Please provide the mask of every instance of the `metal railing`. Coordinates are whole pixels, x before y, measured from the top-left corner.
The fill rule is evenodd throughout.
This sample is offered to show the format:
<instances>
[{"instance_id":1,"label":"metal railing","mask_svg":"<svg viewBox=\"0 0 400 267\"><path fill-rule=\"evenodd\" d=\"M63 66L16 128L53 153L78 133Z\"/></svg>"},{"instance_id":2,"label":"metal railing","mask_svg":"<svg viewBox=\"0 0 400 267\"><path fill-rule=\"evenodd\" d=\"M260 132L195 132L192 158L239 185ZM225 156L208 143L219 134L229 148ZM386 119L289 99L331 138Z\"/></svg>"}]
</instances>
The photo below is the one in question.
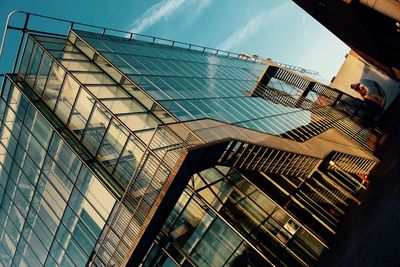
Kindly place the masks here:
<instances>
[{"instance_id":1,"label":"metal railing","mask_svg":"<svg viewBox=\"0 0 400 267\"><path fill-rule=\"evenodd\" d=\"M339 90L311 80L307 79L289 71L276 66L269 66L260 82L254 90L252 95L266 99L287 106L310 110L314 116L322 116L326 118L331 117L327 123L311 122L317 126L307 125L291 130L282 136L290 136L294 133L299 132L300 137L302 132L312 137L322 132L330 127L334 127L344 133L350 138L369 151L373 152L375 150L376 142L381 133L376 129L375 124L369 117L360 117L364 109L363 102ZM299 95L298 97L285 93L281 83L289 84L297 88ZM273 78L278 82L278 88L273 88L269 86L269 81ZM318 99L312 99L308 96L311 92L317 95ZM303 138L295 139L301 141ZM335 116L338 119L332 120ZM326 111L321 113L324 109Z\"/></svg>"},{"instance_id":2,"label":"metal railing","mask_svg":"<svg viewBox=\"0 0 400 267\"><path fill-rule=\"evenodd\" d=\"M288 69L300 72L301 73L305 73L314 75L318 75L320 73L317 71L300 67L288 64L276 62L274 62L274 63L287 69Z\"/></svg>"},{"instance_id":3,"label":"metal railing","mask_svg":"<svg viewBox=\"0 0 400 267\"><path fill-rule=\"evenodd\" d=\"M215 145L222 144L225 148L218 157L218 161L211 163L243 169L301 177L308 177L329 154L335 149L339 150L331 160L343 169L350 171L354 161L367 163L357 167L354 171L363 173L369 171L376 163L376 159L368 153L360 149L357 154L353 154L357 149L353 147L348 151L350 155L345 154L346 146L338 147L336 141L329 145L324 137L320 139L311 139L312 144L293 141L209 119L204 119L159 125L139 165L124 194L112 220L96 250L97 252L93 259L93 264L117 265L126 264L129 254L134 251L158 207L165 194L170 190L178 190L169 188L185 159L191 152L201 148L213 150ZM190 163L190 168L199 171L196 165L200 160ZM115 239L117 243L110 241Z\"/></svg>"},{"instance_id":4,"label":"metal railing","mask_svg":"<svg viewBox=\"0 0 400 267\"><path fill-rule=\"evenodd\" d=\"M200 45L163 38L116 29L108 27L104 27L86 23L43 15L22 11L13 11L8 15L0 45L0 65L2 65L1 59L3 58L4 50L6 47L6 41L9 30L21 32L19 43L17 47L17 53L15 57L12 69L5 71L14 73L18 66L18 62L21 55L21 49L25 40L26 33L31 33L49 35L61 37L67 37L69 30L74 29L90 30L96 33L118 37L123 37L132 40L139 40L148 42L152 44L159 44L195 52L208 53L224 57L237 58L235 59L263 63L265 59L251 57L243 57L242 54L204 46ZM57 31L53 29L43 30L44 25L50 25L52 24L59 24ZM38 21L43 20L42 27L38 27L31 24L32 21L37 23ZM13 21L13 17L18 17L18 15L22 15L23 19L18 22Z\"/></svg>"}]
</instances>

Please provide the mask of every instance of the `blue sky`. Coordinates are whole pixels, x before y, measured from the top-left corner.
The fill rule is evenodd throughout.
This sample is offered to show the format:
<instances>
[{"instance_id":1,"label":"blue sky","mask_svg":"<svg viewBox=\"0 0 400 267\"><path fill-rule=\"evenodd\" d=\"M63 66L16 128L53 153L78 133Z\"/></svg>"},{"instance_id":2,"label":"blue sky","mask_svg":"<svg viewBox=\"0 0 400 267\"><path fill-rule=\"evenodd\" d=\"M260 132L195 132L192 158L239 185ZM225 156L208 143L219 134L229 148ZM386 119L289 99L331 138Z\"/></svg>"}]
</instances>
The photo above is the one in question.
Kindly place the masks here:
<instances>
[{"instance_id":1,"label":"blue sky","mask_svg":"<svg viewBox=\"0 0 400 267\"><path fill-rule=\"evenodd\" d=\"M319 71L322 76L329 80L337 73L349 48L304 11L291 1L279 0L158 0L137 1L127 0L99 0L95 1L81 0L71 0L67 1L55 0L0 0L0 20L1 26L0 33L2 33L7 14L13 10L21 10L98 25L137 32L236 52L244 52L270 58L279 62L305 67Z\"/></svg>"}]
</instances>

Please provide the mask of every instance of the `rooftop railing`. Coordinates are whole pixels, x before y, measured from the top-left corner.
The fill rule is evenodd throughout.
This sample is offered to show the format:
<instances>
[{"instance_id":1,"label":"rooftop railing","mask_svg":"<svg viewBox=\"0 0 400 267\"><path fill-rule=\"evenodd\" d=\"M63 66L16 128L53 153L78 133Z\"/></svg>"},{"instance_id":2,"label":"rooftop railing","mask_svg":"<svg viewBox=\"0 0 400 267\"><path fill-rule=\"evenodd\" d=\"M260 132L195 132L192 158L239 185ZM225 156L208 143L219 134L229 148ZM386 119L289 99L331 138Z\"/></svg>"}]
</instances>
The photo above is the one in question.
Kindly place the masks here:
<instances>
[{"instance_id":1,"label":"rooftop railing","mask_svg":"<svg viewBox=\"0 0 400 267\"><path fill-rule=\"evenodd\" d=\"M166 45L172 47L203 53L207 53L225 57L235 58L239 60L254 61L252 62L263 63L265 60L261 58L250 56L243 56L244 54L237 53L220 49L163 38L116 29L108 27L104 27L76 21L63 19L22 11L13 11L8 15L0 46L0 66L4 65L4 61L10 61L11 69L0 69L1 77L7 72L14 73L18 68L18 63L21 56L21 49L25 42L25 37L27 33L41 34L62 37L66 37L71 29L84 30L111 36L129 38L127 39L145 41L154 44ZM6 50L11 50L11 46L5 44L9 36L13 35L10 31L19 32L19 37L12 36L17 45L12 44L14 52L9 53L5 53ZM7 54L8 59L4 60L5 54Z\"/></svg>"},{"instance_id":2,"label":"rooftop railing","mask_svg":"<svg viewBox=\"0 0 400 267\"><path fill-rule=\"evenodd\" d=\"M283 63L275 62L275 64L276 64L287 69L293 70L298 72L308 74L317 75L320 73L317 71L308 69L292 65Z\"/></svg>"}]
</instances>

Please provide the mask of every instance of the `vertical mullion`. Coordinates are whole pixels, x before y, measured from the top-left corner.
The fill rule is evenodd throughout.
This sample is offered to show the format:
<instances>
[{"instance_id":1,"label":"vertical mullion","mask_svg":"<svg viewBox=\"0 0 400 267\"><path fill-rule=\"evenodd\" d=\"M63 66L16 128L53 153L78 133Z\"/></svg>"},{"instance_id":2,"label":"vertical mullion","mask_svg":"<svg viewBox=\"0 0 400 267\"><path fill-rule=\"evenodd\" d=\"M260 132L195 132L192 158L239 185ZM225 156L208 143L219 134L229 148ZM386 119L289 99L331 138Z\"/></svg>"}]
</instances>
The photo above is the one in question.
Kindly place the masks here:
<instances>
[{"instance_id":1,"label":"vertical mullion","mask_svg":"<svg viewBox=\"0 0 400 267\"><path fill-rule=\"evenodd\" d=\"M94 112L98 105L98 101L96 99L90 112L86 123L84 129L82 133L82 135L79 140L82 141L83 141L85 135L87 131L89 124L90 123L93 116ZM72 109L71 112L72 114Z\"/></svg>"},{"instance_id":2,"label":"vertical mullion","mask_svg":"<svg viewBox=\"0 0 400 267\"><path fill-rule=\"evenodd\" d=\"M44 100L43 99L43 98L45 91L46 90L49 79L50 74L53 67L55 63L55 59L54 61L53 59L50 65L49 72L48 70L47 77L45 83L43 87L43 90L40 96L39 95L40 99Z\"/></svg>"},{"instance_id":3,"label":"vertical mullion","mask_svg":"<svg viewBox=\"0 0 400 267\"><path fill-rule=\"evenodd\" d=\"M117 165L118 165L123 153L127 146L129 142L131 137L134 137L130 134L129 133L126 141L123 147L122 148L121 152L120 152L117 160L114 167L113 168L111 172L111 176L112 178L116 170Z\"/></svg>"},{"instance_id":4,"label":"vertical mullion","mask_svg":"<svg viewBox=\"0 0 400 267\"><path fill-rule=\"evenodd\" d=\"M35 75L35 79L32 86L32 90L36 85L37 83L37 79L39 72L40 68L42 64L42 62L45 52L42 50L43 51L39 61L38 67Z\"/></svg>"},{"instance_id":5,"label":"vertical mullion","mask_svg":"<svg viewBox=\"0 0 400 267\"><path fill-rule=\"evenodd\" d=\"M80 86L79 90L74 101L73 105L72 105L70 114L65 125L66 125L67 129L69 126L69 124L71 120L74 113L74 110L78 101L79 96L80 97L82 89L83 90L84 90L83 86Z\"/></svg>"},{"instance_id":6,"label":"vertical mullion","mask_svg":"<svg viewBox=\"0 0 400 267\"><path fill-rule=\"evenodd\" d=\"M102 144L103 144L105 137L107 134L112 123L114 119L115 118L111 118L108 122L108 124L105 131L104 135L102 137L98 147L94 155L95 160L96 159L98 155Z\"/></svg>"}]
</instances>

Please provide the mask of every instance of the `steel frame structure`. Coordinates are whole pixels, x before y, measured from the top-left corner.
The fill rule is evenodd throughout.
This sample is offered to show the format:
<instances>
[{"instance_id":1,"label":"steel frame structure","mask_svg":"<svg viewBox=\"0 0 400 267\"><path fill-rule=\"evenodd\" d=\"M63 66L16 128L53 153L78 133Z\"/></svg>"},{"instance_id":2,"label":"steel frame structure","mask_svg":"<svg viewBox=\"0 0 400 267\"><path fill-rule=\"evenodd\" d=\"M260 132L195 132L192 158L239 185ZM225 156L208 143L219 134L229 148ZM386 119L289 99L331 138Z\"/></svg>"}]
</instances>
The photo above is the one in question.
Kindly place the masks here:
<instances>
[{"instance_id":1,"label":"steel frame structure","mask_svg":"<svg viewBox=\"0 0 400 267\"><path fill-rule=\"evenodd\" d=\"M144 155L120 197L114 216L104 230L96 252L92 256L93 261L99 258L98 249L102 247L108 234L113 232L122 232L122 236L113 251L107 251L111 254L106 264L118 263L139 265L136 259L145 256L154 238L154 234L160 230L159 222L173 206L180 194L175 193L183 191L192 174L217 164L229 166L244 170L258 171L269 174L294 175L302 178L309 177L323 161L329 160L333 162L332 167L352 173L368 173L377 162L376 158L356 147L351 151L342 146L335 149L332 140L311 136L303 143L284 139L211 119L169 123L161 123L157 126L149 143L137 139L145 148ZM210 53L221 56L240 58L240 54L144 35L111 29L24 12L13 12L8 17L0 49L0 57L3 53L7 30L13 30L21 32L18 49L12 69L13 73L17 70L23 54L22 49L27 33L56 36L66 38L67 35L46 32L29 28L29 22L32 16L67 23L70 37L74 34L79 37L73 30L82 27L95 28L103 36L113 32L131 40L137 38L149 39L150 44L164 44L202 53ZM92 163L96 161L100 147L112 122L117 121L129 135L117 160L118 164L131 136L136 136L135 132L124 124L105 104L88 90L84 84L80 81L33 37L29 37L39 47L57 64L65 71L65 76L70 75L79 85L79 92L84 91L92 97L95 103L91 112L91 117L97 104L109 113L110 119L96 151L92 159ZM21 13L26 17L21 27L9 25L12 15ZM126 80L135 85L134 82L97 51L86 43L96 56L101 57L112 66L117 69ZM141 176L147 176L149 183L143 188L138 188L136 183ZM133 201L132 196L139 189L145 189L137 203ZM312 149L318 145L327 148L323 152ZM141 92L155 103L157 102L137 85ZM104 73L117 84L119 83L103 70L97 73ZM38 98L44 100L45 90ZM207 158L207 160L195 162L200 158ZM319 194L326 201L330 201L327 197ZM71 108L73 112L78 97ZM89 60L93 59L80 50ZM358 167L354 168L354 163L361 163ZM126 238L131 243L127 244L122 237ZM72 111L64 129L71 119ZM322 94L325 90L315 91ZM115 172L116 164L110 176Z\"/></svg>"}]
</instances>

